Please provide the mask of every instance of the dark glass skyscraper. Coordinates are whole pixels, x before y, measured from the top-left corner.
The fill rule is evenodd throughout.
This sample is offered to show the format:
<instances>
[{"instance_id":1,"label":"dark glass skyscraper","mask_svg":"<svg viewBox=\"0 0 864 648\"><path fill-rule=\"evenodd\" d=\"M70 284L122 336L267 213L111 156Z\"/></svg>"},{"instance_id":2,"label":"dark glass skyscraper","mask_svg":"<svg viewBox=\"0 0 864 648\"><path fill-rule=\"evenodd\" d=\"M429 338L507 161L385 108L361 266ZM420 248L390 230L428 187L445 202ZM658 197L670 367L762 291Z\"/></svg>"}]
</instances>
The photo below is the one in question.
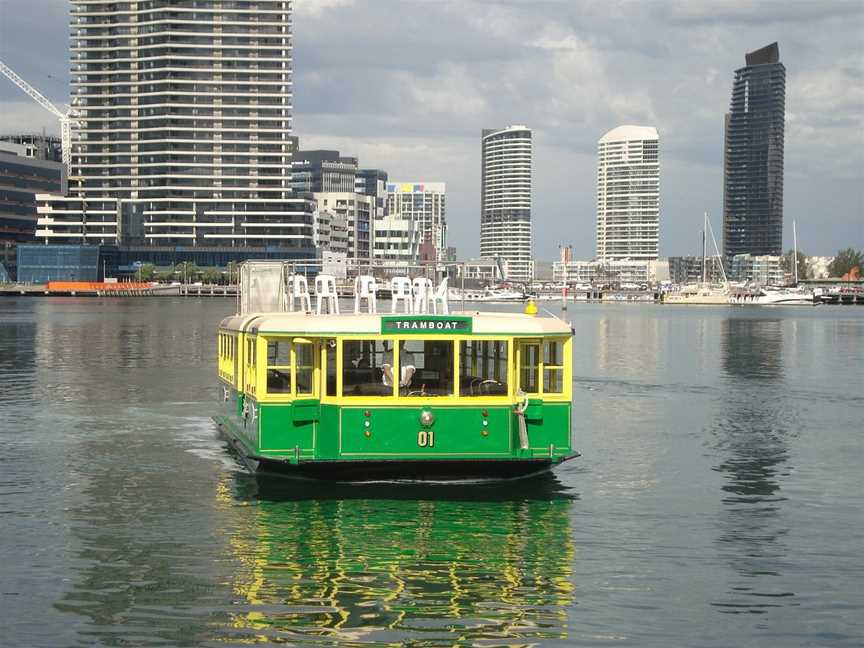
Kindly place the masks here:
<instances>
[{"instance_id":1,"label":"dark glass skyscraper","mask_svg":"<svg viewBox=\"0 0 864 648\"><path fill-rule=\"evenodd\" d=\"M746 55L746 66L735 71L730 111L725 118L724 183L724 255L727 260L736 254L777 255L782 253L785 91L785 67L779 60L779 48L776 42Z\"/></svg>"}]
</instances>

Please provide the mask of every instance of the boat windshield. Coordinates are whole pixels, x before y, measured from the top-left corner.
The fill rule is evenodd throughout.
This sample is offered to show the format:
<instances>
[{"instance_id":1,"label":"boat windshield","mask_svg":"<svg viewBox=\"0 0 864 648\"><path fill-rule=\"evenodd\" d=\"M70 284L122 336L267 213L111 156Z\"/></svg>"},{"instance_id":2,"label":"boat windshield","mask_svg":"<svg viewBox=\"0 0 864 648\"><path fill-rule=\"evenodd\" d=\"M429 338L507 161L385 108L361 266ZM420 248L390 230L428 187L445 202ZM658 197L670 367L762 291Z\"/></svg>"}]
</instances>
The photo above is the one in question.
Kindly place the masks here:
<instances>
[{"instance_id":1,"label":"boat windshield","mask_svg":"<svg viewBox=\"0 0 864 648\"><path fill-rule=\"evenodd\" d=\"M454 345L452 340L405 340L399 344L400 382L400 395L409 396L448 396L454 394Z\"/></svg>"},{"instance_id":2,"label":"boat windshield","mask_svg":"<svg viewBox=\"0 0 864 648\"><path fill-rule=\"evenodd\" d=\"M454 343L450 340L404 340L398 343L398 357L399 369L397 378L393 340L343 340L343 396L393 396L393 384L398 380L398 392L400 396L410 397L433 396L449 396L454 394Z\"/></svg>"}]
</instances>

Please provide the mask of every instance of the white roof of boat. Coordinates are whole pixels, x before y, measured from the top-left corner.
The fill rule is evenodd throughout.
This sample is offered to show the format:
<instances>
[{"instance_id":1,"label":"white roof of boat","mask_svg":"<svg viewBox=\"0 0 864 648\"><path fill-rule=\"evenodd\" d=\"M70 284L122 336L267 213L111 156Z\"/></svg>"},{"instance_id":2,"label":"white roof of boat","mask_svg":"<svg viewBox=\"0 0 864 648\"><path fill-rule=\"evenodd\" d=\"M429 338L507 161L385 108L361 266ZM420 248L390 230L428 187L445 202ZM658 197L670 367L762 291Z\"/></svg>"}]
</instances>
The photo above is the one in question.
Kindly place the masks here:
<instances>
[{"instance_id":1,"label":"white roof of boat","mask_svg":"<svg viewBox=\"0 0 864 648\"><path fill-rule=\"evenodd\" d=\"M560 335L571 335L570 323L556 318L513 313L478 311L457 311L448 315L404 314L358 314L320 315L300 313L254 313L226 318L221 324L222 329L235 330L255 330L264 333L335 334L348 334L367 333L381 335L381 318L401 318L418 321L445 318L449 316L472 318L472 334Z\"/></svg>"}]
</instances>

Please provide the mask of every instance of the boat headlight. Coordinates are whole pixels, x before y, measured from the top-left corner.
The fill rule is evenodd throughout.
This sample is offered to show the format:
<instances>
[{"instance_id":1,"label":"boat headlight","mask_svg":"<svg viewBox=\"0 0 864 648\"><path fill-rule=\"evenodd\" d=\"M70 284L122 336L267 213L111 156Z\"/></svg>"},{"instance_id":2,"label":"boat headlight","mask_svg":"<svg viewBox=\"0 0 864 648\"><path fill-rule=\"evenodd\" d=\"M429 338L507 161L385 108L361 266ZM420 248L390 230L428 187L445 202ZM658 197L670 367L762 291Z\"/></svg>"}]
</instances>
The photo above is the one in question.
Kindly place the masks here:
<instances>
[{"instance_id":1,"label":"boat headlight","mask_svg":"<svg viewBox=\"0 0 864 648\"><path fill-rule=\"evenodd\" d=\"M422 426L430 426L435 423L435 418L432 412L427 410L423 410L420 415L419 420Z\"/></svg>"}]
</instances>

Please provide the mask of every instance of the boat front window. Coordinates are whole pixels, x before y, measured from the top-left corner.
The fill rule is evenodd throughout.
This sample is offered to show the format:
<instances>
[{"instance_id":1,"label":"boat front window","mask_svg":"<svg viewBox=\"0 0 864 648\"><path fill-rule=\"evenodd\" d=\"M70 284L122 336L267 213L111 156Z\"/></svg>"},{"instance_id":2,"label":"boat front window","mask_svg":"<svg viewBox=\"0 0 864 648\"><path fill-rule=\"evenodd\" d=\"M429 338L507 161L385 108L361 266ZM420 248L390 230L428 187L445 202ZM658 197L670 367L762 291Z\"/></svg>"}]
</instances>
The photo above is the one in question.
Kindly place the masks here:
<instances>
[{"instance_id":1,"label":"boat front window","mask_svg":"<svg viewBox=\"0 0 864 648\"><path fill-rule=\"evenodd\" d=\"M543 375L543 389L544 393L563 393L563 373L564 371L562 350L563 342L553 340L549 342L548 340L544 342Z\"/></svg>"},{"instance_id":2,"label":"boat front window","mask_svg":"<svg viewBox=\"0 0 864 648\"><path fill-rule=\"evenodd\" d=\"M392 351L392 342L388 340L344 340L342 348L343 377L342 384L342 396L393 396L392 384L386 381L385 368L392 373L393 362Z\"/></svg>"},{"instance_id":3,"label":"boat front window","mask_svg":"<svg viewBox=\"0 0 864 648\"><path fill-rule=\"evenodd\" d=\"M506 340L468 340L460 342L460 396L506 396L508 392L507 378L508 372L508 344Z\"/></svg>"},{"instance_id":4,"label":"boat front window","mask_svg":"<svg viewBox=\"0 0 864 648\"><path fill-rule=\"evenodd\" d=\"M454 345L452 340L412 340L400 341L399 350L399 383L400 395L420 397L427 396L451 396L454 392Z\"/></svg>"},{"instance_id":5,"label":"boat front window","mask_svg":"<svg viewBox=\"0 0 864 648\"><path fill-rule=\"evenodd\" d=\"M270 340L267 344L267 392L273 394L285 394L291 392L291 364L290 353L291 345L289 340Z\"/></svg>"},{"instance_id":6,"label":"boat front window","mask_svg":"<svg viewBox=\"0 0 864 648\"><path fill-rule=\"evenodd\" d=\"M311 395L313 391L314 359L314 348L313 344L306 342L295 342L294 348L295 356L295 372L296 394Z\"/></svg>"},{"instance_id":7,"label":"boat front window","mask_svg":"<svg viewBox=\"0 0 864 648\"><path fill-rule=\"evenodd\" d=\"M539 343L522 343L520 349L520 389L526 393L540 393L539 379L540 359L540 347Z\"/></svg>"}]
</instances>

